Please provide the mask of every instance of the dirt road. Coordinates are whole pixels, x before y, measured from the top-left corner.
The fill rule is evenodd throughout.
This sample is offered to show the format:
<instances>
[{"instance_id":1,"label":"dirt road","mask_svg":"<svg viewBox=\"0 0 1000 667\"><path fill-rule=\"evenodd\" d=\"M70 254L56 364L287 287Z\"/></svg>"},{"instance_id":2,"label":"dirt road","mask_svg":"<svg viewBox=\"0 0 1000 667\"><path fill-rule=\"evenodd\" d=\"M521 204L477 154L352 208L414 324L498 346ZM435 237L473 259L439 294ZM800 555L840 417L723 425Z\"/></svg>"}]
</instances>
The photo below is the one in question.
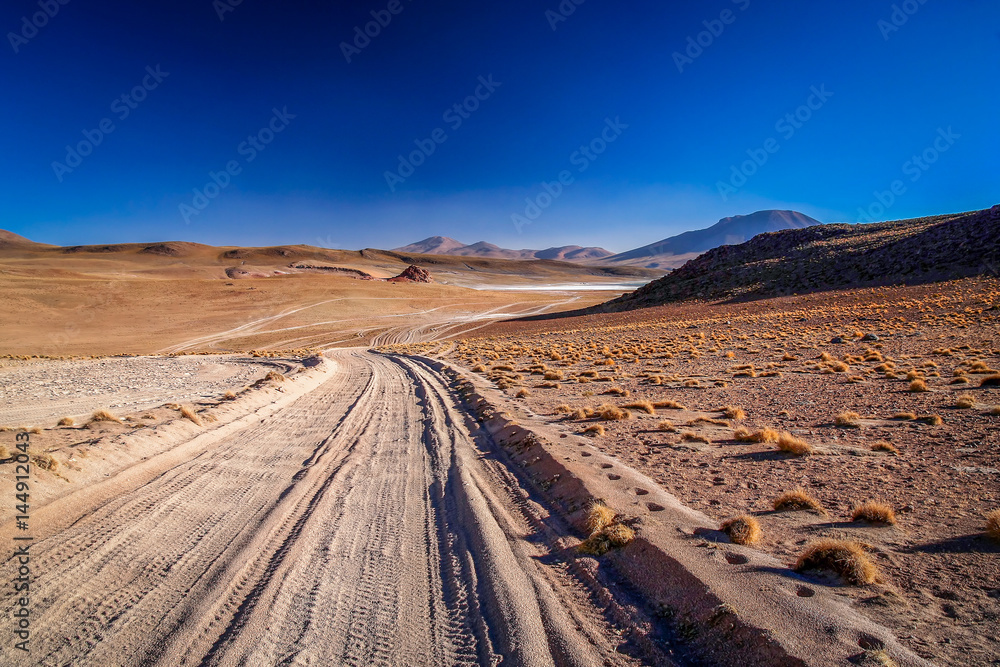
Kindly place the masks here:
<instances>
[{"instance_id":1,"label":"dirt road","mask_svg":"<svg viewBox=\"0 0 1000 667\"><path fill-rule=\"evenodd\" d=\"M329 380L274 415L218 440L181 463L144 461L148 475L123 472L83 496L66 498L34 513L33 523L30 655L15 650L10 622L0 626L0 663L23 665L449 665L461 664L574 665L629 664L615 650L618 640L578 586L547 559L555 539L547 533L545 511L532 501L481 434L471 431L439 375L419 362L348 349L333 354L338 368ZM10 587L4 587L0 615L10 620L14 601ZM15 561L6 557L0 575L8 583L15 577Z\"/></svg>"}]
</instances>

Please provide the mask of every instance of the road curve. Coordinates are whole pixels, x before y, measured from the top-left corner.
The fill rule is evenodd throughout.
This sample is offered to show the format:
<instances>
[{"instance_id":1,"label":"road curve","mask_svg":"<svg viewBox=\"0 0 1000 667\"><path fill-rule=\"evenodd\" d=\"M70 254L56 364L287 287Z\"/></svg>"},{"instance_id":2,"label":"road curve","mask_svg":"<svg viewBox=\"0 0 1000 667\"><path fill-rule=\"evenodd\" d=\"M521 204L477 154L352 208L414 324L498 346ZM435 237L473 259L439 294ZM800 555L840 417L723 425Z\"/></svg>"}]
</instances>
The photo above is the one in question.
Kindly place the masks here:
<instances>
[{"instance_id":1,"label":"road curve","mask_svg":"<svg viewBox=\"0 0 1000 667\"><path fill-rule=\"evenodd\" d=\"M331 354L338 370L326 382L266 419L220 439L181 464L174 464L120 492L90 499L50 535L41 535L32 546L31 654L16 651L9 622L0 627L0 663L16 665L496 665L596 665L625 663L598 610L544 558L550 552L535 506L453 400L442 377L420 361L346 349ZM4 588L0 613L9 620L15 603L10 586ZM0 568L4 580L12 581L16 564L10 558Z\"/></svg>"}]
</instances>

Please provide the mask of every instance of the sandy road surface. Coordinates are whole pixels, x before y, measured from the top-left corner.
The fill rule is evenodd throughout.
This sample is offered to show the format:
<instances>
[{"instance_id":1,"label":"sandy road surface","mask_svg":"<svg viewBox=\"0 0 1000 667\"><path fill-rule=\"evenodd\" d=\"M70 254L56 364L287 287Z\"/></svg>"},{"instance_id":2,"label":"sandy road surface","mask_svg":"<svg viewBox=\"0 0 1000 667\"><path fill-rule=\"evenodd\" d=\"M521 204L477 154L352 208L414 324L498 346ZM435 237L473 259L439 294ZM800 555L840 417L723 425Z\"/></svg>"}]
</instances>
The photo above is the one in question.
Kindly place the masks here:
<instances>
[{"instance_id":1,"label":"sandy road surface","mask_svg":"<svg viewBox=\"0 0 1000 667\"><path fill-rule=\"evenodd\" d=\"M535 504L528 502L513 476L470 431L439 377L420 362L351 350L334 353L338 370L329 380L269 418L218 440L183 462L165 464L153 475L130 475L128 469L81 498L68 497L34 513L31 654L15 652L10 623L0 625L0 663L23 665L439 665L472 664L616 664L622 661L598 613L542 559L549 548ZM14 602L10 587L3 588L0 616L9 619ZM5 555L0 577L11 582L16 564Z\"/></svg>"}]
</instances>

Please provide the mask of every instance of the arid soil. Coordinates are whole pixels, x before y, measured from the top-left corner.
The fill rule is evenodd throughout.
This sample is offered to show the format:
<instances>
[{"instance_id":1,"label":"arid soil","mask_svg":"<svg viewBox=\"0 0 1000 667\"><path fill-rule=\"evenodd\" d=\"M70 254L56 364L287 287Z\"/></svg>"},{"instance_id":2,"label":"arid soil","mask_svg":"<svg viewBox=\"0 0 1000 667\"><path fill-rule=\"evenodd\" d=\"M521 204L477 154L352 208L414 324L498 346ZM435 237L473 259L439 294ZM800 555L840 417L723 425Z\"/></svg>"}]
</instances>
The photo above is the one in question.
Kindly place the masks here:
<instances>
[{"instance_id":1,"label":"arid soil","mask_svg":"<svg viewBox=\"0 0 1000 667\"><path fill-rule=\"evenodd\" d=\"M826 536L859 542L880 570L876 583L855 587L813 572L813 582L851 600L858 611L893 628L904 645L937 664L992 664L1000 660L1000 544L984 535L986 513L1000 506L1000 379L986 380L1000 374L1000 283L992 279L974 279L917 287L856 290L736 304L683 304L614 315L501 324L450 349L431 344L395 347L395 352L447 352L445 358L481 375L565 434L587 432L599 449L645 473L686 504L720 521L745 513L755 516L764 530L758 548L791 566L809 542ZM774 442L743 442L736 438L741 427L751 434L767 429L788 433L812 451L804 456L781 452ZM772 503L782 492L803 488L823 505L820 511L775 511ZM881 501L895 510L895 525L852 520L854 506L866 501ZM575 411L604 404L619 408L600 416Z\"/></svg>"},{"instance_id":2,"label":"arid soil","mask_svg":"<svg viewBox=\"0 0 1000 667\"><path fill-rule=\"evenodd\" d=\"M419 361L348 350L338 352L322 365L232 402L198 410L200 425L184 419L138 429L117 440L119 448L148 454L106 469L105 478L79 487L71 484L98 463L96 453L68 465L75 446L57 447L47 453L61 465L37 472L37 486L54 487L69 483L73 491L37 506L32 513L32 635L30 656L14 651L10 624L0 628L4 665L260 664L446 665L465 664L582 665L635 664L622 650L621 631L592 600L609 596L591 580L580 581L553 556L565 548L543 506L500 461L492 440L465 416L436 370ZM10 617L15 599L8 588L0 598L4 616ZM15 576L16 559L4 558L0 570L7 581ZM7 543L17 529L9 520L0 524L0 539ZM245 399L253 409L237 419L234 412ZM664 655L647 659L670 664Z\"/></svg>"}]
</instances>

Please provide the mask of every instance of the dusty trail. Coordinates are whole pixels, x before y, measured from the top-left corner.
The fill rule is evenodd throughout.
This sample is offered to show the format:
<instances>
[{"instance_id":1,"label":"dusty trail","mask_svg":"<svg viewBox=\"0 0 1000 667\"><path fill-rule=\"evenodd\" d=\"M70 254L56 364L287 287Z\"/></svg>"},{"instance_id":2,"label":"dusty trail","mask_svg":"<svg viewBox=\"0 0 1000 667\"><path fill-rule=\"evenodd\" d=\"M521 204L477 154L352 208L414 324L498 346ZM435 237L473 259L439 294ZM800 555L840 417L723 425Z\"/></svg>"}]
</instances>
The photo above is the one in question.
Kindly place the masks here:
<instances>
[{"instance_id":1,"label":"dusty trail","mask_svg":"<svg viewBox=\"0 0 1000 667\"><path fill-rule=\"evenodd\" d=\"M325 383L267 419L214 442L197 455L122 493L107 493L67 516L42 509L32 518L40 533L31 548L37 580L33 585L31 655L14 651L9 625L0 628L2 664L79 665L425 665L485 664L560 665L622 664L599 612L542 560L552 548L542 522L517 481L467 423L436 372L417 361L346 349L332 356L339 370ZM7 587L0 611L8 619L14 602ZM14 563L8 559L0 569L0 577L13 579Z\"/></svg>"}]
</instances>

